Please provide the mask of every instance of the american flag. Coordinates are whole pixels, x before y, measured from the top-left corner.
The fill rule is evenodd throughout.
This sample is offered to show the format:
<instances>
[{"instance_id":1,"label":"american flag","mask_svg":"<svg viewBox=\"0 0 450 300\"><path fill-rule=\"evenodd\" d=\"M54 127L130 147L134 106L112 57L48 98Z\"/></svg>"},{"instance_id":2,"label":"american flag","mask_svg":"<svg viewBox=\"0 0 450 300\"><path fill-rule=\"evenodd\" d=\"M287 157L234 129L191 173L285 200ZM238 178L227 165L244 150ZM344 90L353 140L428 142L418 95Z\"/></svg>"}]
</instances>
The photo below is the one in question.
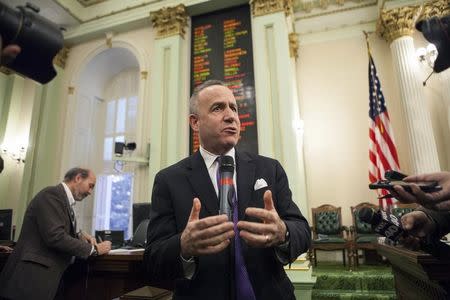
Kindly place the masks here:
<instances>
[{"instance_id":1,"label":"american flag","mask_svg":"<svg viewBox=\"0 0 450 300\"><path fill-rule=\"evenodd\" d=\"M371 54L369 53L369 114L369 179L371 183L385 178L384 177L385 171L390 170L394 170L399 171L399 165L397 152L394 140L393 131L391 127L390 120L376 69ZM379 204L384 210L388 210L394 203L394 198L379 199ZM380 190L379 195L380 197L389 193L385 190Z\"/></svg>"}]
</instances>

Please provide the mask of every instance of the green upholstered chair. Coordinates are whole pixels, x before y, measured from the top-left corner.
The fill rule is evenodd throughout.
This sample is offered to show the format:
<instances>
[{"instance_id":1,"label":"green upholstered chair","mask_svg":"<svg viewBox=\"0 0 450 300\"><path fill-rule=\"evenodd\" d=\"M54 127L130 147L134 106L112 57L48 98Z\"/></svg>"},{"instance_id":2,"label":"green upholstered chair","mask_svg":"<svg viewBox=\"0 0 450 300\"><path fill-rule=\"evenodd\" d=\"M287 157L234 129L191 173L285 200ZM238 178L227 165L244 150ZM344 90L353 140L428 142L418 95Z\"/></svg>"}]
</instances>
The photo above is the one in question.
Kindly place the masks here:
<instances>
[{"instance_id":1,"label":"green upholstered chair","mask_svg":"<svg viewBox=\"0 0 450 300\"><path fill-rule=\"evenodd\" d=\"M368 250L373 250L376 248L376 244L378 236L372 229L371 225L367 223L361 221L359 217L359 211L363 208L367 208L378 209L377 205L367 202L363 202L351 208L351 212L353 224L350 228L352 239L352 245L353 255L350 256L354 258L354 265L358 267L359 263L358 251L359 249Z\"/></svg>"},{"instance_id":2,"label":"green upholstered chair","mask_svg":"<svg viewBox=\"0 0 450 300\"><path fill-rule=\"evenodd\" d=\"M416 203L407 204L401 203L396 203L395 205L396 207L391 208L391 214L393 214L399 221L400 222L401 217L405 214L406 214L415 210L418 206Z\"/></svg>"},{"instance_id":3,"label":"green upholstered chair","mask_svg":"<svg viewBox=\"0 0 450 300\"><path fill-rule=\"evenodd\" d=\"M312 208L312 217L313 221L312 232L312 243L310 251L309 250L310 259L314 261L314 265L317 266L317 261L316 250L331 251L342 250L344 267L346 264L346 249L347 251L347 256L350 258L351 243L347 238L349 234L349 229L342 225L341 208L326 204L316 208Z\"/></svg>"}]
</instances>

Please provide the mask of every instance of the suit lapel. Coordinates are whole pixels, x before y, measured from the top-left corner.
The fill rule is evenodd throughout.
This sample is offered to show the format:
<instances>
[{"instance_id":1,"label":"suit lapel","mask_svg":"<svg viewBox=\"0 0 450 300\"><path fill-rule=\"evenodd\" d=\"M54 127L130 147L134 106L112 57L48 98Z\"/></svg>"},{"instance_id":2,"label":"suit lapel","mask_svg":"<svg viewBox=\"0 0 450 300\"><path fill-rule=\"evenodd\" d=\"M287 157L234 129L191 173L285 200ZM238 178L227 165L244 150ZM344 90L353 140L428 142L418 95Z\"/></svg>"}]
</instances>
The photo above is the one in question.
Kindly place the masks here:
<instances>
[{"instance_id":1,"label":"suit lapel","mask_svg":"<svg viewBox=\"0 0 450 300\"><path fill-rule=\"evenodd\" d=\"M188 167L190 175L188 178L195 192L200 200L202 207L211 215L217 215L219 211L219 201L212 183L210 177L203 159L199 151L191 156L190 163Z\"/></svg>"},{"instance_id":2,"label":"suit lapel","mask_svg":"<svg viewBox=\"0 0 450 300\"><path fill-rule=\"evenodd\" d=\"M237 177L237 181L239 213L239 219L243 220L245 216L245 211L252 196L253 187L252 185L254 181L255 175L255 166L250 157L245 153L236 151L236 159Z\"/></svg>"},{"instance_id":3,"label":"suit lapel","mask_svg":"<svg viewBox=\"0 0 450 300\"><path fill-rule=\"evenodd\" d=\"M64 188L62 184L59 184L58 187L59 192L64 205L66 208L67 213L69 217L70 223L70 233L73 235L75 235L75 221L74 217L75 217L73 213L73 209L70 207L68 198Z\"/></svg>"}]
</instances>

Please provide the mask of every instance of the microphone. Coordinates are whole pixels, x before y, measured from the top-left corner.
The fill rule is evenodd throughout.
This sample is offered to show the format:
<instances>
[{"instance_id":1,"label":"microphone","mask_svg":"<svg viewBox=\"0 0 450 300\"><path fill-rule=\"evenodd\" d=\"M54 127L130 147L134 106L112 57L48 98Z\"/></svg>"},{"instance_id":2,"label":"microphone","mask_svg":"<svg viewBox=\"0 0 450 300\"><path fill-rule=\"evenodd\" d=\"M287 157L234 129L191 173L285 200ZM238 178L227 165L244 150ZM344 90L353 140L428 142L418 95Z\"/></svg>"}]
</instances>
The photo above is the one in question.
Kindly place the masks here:
<instances>
[{"instance_id":1,"label":"microphone","mask_svg":"<svg viewBox=\"0 0 450 300\"><path fill-rule=\"evenodd\" d=\"M401 237L406 236L406 232L402 229L398 220L394 215L389 215L389 219L386 212L380 210L376 211L370 208L364 207L359 212L359 217L361 221L371 224L374 231L379 234L386 237L392 241L397 242Z\"/></svg>"},{"instance_id":2,"label":"microphone","mask_svg":"<svg viewBox=\"0 0 450 300\"><path fill-rule=\"evenodd\" d=\"M219 160L220 165L219 166L220 181L218 182L219 198L220 205L219 210L219 214L226 214L231 221L231 217L232 210L230 204L232 200L234 189L233 179L234 169L234 161L233 157L229 156L221 156Z\"/></svg>"},{"instance_id":3,"label":"microphone","mask_svg":"<svg viewBox=\"0 0 450 300\"><path fill-rule=\"evenodd\" d=\"M373 209L364 207L360 210L358 215L361 221L371 224L374 231L379 234L386 237L395 244L401 237L408 237L408 234L402 228L397 217L391 214L389 215L384 211L379 210L375 211ZM438 239L434 238L429 235L429 236L420 239L420 248L424 251L440 259L450 259L450 246Z\"/></svg>"}]
</instances>

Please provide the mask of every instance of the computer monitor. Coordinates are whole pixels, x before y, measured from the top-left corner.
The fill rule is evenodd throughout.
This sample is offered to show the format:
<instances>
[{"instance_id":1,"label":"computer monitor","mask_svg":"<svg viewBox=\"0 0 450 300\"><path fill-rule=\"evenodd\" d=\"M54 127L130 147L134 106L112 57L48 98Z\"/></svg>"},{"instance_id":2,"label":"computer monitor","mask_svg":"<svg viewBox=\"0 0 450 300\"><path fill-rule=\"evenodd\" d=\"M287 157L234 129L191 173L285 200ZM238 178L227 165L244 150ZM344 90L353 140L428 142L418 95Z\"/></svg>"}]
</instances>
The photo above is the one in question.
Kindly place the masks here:
<instances>
[{"instance_id":1,"label":"computer monitor","mask_svg":"<svg viewBox=\"0 0 450 300\"><path fill-rule=\"evenodd\" d=\"M12 222L12 218L13 210L11 209L1 209L0 212L0 240L5 240L10 241L11 239Z\"/></svg>"},{"instance_id":2,"label":"computer monitor","mask_svg":"<svg viewBox=\"0 0 450 300\"><path fill-rule=\"evenodd\" d=\"M149 203L134 203L133 206L133 233L137 231L136 230L139 225L143 220L151 218L150 217L150 212L151 204Z\"/></svg>"},{"instance_id":3,"label":"computer monitor","mask_svg":"<svg viewBox=\"0 0 450 300\"><path fill-rule=\"evenodd\" d=\"M122 247L124 243L124 231L122 230L96 230L95 232L95 236L98 242L107 241L111 241L111 245L113 249L116 249Z\"/></svg>"}]
</instances>

